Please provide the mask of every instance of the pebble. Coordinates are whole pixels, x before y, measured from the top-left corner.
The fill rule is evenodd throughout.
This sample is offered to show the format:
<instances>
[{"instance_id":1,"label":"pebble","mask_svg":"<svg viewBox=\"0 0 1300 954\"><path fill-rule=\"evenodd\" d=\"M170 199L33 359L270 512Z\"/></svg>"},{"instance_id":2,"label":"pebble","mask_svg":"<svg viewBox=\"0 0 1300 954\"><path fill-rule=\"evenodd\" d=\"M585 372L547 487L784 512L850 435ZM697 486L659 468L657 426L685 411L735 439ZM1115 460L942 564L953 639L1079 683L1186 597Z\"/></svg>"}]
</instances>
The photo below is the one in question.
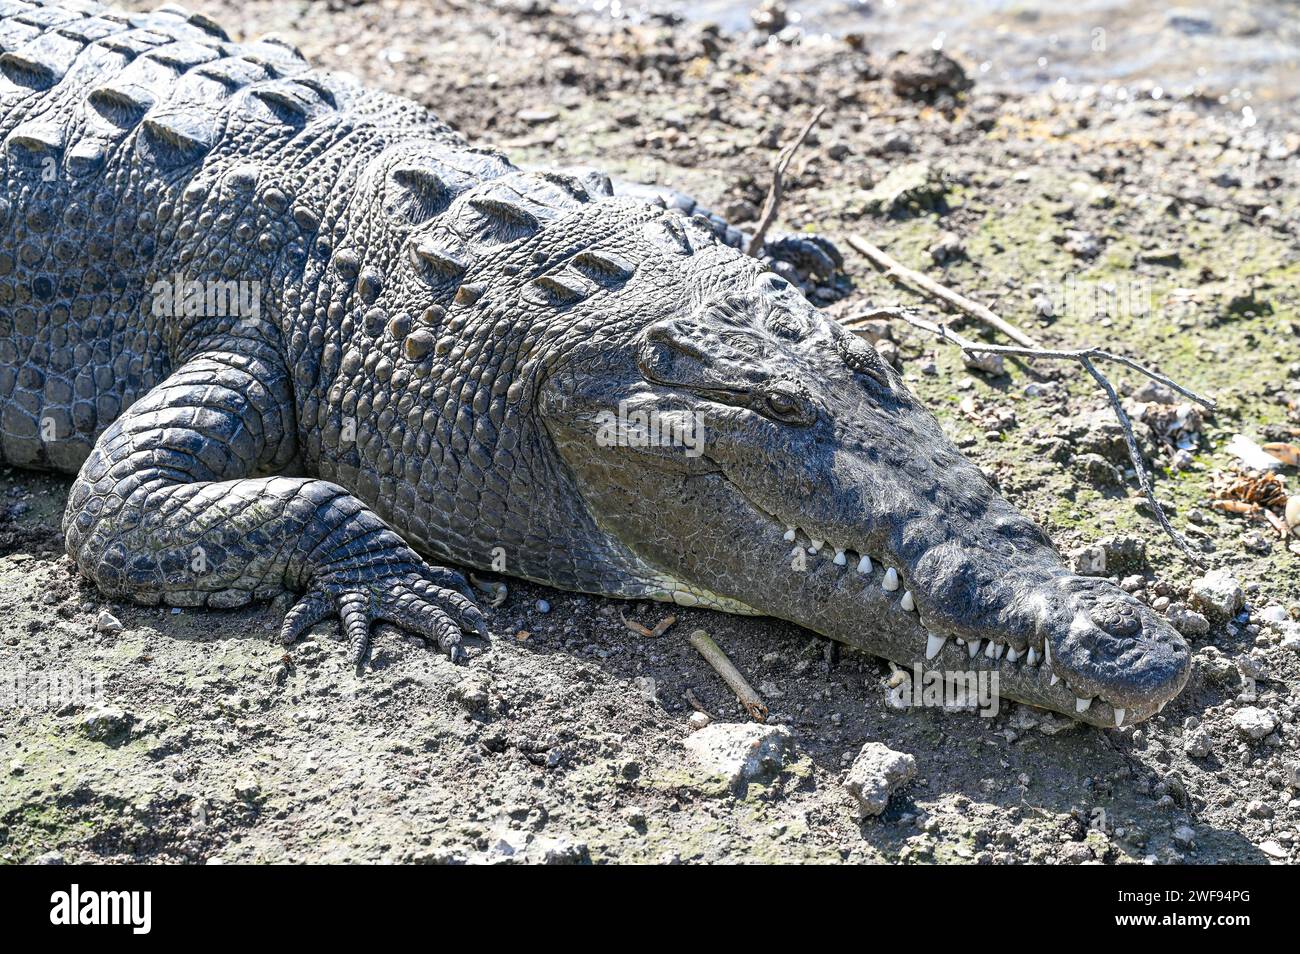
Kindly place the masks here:
<instances>
[{"instance_id":1,"label":"pebble","mask_svg":"<svg viewBox=\"0 0 1300 954\"><path fill-rule=\"evenodd\" d=\"M1243 737L1252 740L1259 740L1271 733L1276 728L1277 724L1275 717L1270 711L1253 706L1245 706L1232 715L1232 723Z\"/></svg>"},{"instance_id":2,"label":"pebble","mask_svg":"<svg viewBox=\"0 0 1300 954\"><path fill-rule=\"evenodd\" d=\"M539 613L546 614L550 612L551 608L551 604L545 599L540 599L536 601L535 608Z\"/></svg>"},{"instance_id":3,"label":"pebble","mask_svg":"<svg viewBox=\"0 0 1300 954\"><path fill-rule=\"evenodd\" d=\"M897 789L915 777L917 770L915 758L911 755L893 750L881 743L869 742L862 748L845 778L844 787L856 800L862 817L877 816L884 812L891 796Z\"/></svg>"},{"instance_id":4,"label":"pebble","mask_svg":"<svg viewBox=\"0 0 1300 954\"><path fill-rule=\"evenodd\" d=\"M1227 570L1217 569L1209 572L1192 583L1189 595L1189 605L1213 622L1227 622L1239 612L1244 603L1244 593L1237 579Z\"/></svg>"},{"instance_id":5,"label":"pebble","mask_svg":"<svg viewBox=\"0 0 1300 954\"><path fill-rule=\"evenodd\" d=\"M732 786L758 778L771 776L784 767L793 750L793 736L786 727L753 723L714 723L694 732L684 741L687 751L694 761L711 773L722 777Z\"/></svg>"},{"instance_id":6,"label":"pebble","mask_svg":"<svg viewBox=\"0 0 1300 954\"><path fill-rule=\"evenodd\" d=\"M1173 626L1184 636L1202 636L1209 632L1210 624L1207 618L1200 613L1190 609L1180 603L1171 603L1166 610L1166 617Z\"/></svg>"},{"instance_id":7,"label":"pebble","mask_svg":"<svg viewBox=\"0 0 1300 954\"><path fill-rule=\"evenodd\" d=\"M132 714L113 706L99 706L84 714L80 721L80 729L85 736L95 741L108 741L128 731L135 720Z\"/></svg>"},{"instance_id":8,"label":"pebble","mask_svg":"<svg viewBox=\"0 0 1300 954\"><path fill-rule=\"evenodd\" d=\"M117 634L122 632L124 628L122 623L111 613L106 610L102 610L98 616L96 621L95 628L97 632L105 634Z\"/></svg>"},{"instance_id":9,"label":"pebble","mask_svg":"<svg viewBox=\"0 0 1300 954\"><path fill-rule=\"evenodd\" d=\"M1198 728L1188 734L1184 742L1184 751L1190 758L1204 758L1211 754L1213 747L1211 738L1205 730Z\"/></svg>"}]
</instances>

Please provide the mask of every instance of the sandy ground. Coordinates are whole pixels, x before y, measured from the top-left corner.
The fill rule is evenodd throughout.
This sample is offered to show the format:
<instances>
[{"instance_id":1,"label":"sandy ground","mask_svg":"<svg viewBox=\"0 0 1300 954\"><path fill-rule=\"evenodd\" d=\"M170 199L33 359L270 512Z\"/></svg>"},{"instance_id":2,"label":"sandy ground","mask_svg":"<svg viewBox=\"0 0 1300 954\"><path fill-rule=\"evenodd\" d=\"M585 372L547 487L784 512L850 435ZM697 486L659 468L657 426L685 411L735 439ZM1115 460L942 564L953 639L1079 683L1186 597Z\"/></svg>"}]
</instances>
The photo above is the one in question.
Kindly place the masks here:
<instances>
[{"instance_id":1,"label":"sandy ground","mask_svg":"<svg viewBox=\"0 0 1300 954\"><path fill-rule=\"evenodd\" d=\"M1161 536L1142 500L1101 394L1068 369L1010 363L1000 376L971 371L946 347L893 327L886 345L953 436L1066 551L1103 543L1112 574L1195 632L1201 625L1183 609L1191 585L1209 567L1226 568L1245 588L1245 607L1191 638L1197 664L1187 691L1150 723L1106 732L1010 703L994 719L930 706L898 710L887 702L888 666L786 624L686 610L659 640L629 633L618 614L653 626L670 608L616 603L513 583L491 620L497 639L465 669L392 632L378 638L371 671L357 679L330 623L287 652L272 640L283 606L224 613L147 609L104 601L72 572L57 532L68 480L15 472L0 473L0 673L11 690L0 720L0 858L6 861L521 861L1286 862L1300 853L1297 734L1299 672L1297 556L1266 522L1211 509L1215 483L1233 470L1227 439L1296 440L1298 417L1296 170L1300 134L1283 120L1130 90L1123 100L1085 89L1012 99L977 85L959 101L920 102L896 91L890 50L861 50L844 41L760 44L686 24L613 25L568 16L543 4L202 2L191 4L246 37L273 31L312 58L425 102L470 137L503 148L520 161L598 165L624 177L674 184L738 221L755 218L775 152L819 103L829 111L796 159L780 226L844 238L855 231L1001 312L1051 345L1101 344L1136 356L1220 402L1216 412L1188 420L1115 376L1146 420L1138 427L1172 518L1207 561L1195 568ZM685 745L695 705L724 723L744 720L736 700L685 640L705 627L760 690L793 746L755 779L732 784L692 758ZM880 817L861 821L842 783L849 764L868 740L914 756L918 771ZM839 309L845 318L875 304L927 305L850 255ZM39 698L52 678L89 680L91 699Z\"/></svg>"}]
</instances>

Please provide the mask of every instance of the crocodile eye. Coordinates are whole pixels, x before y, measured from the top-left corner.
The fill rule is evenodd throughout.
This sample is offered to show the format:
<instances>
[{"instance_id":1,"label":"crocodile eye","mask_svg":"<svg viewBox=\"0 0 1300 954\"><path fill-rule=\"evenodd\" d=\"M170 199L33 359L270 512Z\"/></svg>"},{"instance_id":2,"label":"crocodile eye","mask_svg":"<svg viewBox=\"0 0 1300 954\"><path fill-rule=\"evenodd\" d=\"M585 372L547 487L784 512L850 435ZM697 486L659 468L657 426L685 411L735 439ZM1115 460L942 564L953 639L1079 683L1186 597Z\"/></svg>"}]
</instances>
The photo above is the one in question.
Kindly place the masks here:
<instances>
[{"instance_id":1,"label":"crocodile eye","mask_svg":"<svg viewBox=\"0 0 1300 954\"><path fill-rule=\"evenodd\" d=\"M799 404L796 398L782 391L773 391L766 396L765 403L767 410L773 415L779 418L785 418L794 415L799 409Z\"/></svg>"}]
</instances>

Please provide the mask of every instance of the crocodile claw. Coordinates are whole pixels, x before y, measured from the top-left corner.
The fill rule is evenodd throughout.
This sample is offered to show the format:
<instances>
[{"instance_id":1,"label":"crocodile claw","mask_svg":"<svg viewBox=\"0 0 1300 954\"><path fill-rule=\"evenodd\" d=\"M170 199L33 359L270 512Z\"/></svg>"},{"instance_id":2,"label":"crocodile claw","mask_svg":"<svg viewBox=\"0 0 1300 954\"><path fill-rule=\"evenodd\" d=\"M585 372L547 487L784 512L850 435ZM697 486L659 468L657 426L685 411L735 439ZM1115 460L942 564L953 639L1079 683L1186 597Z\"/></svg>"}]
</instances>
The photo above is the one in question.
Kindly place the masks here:
<instances>
[{"instance_id":1,"label":"crocodile claw","mask_svg":"<svg viewBox=\"0 0 1300 954\"><path fill-rule=\"evenodd\" d=\"M832 278L843 268L844 262L842 254L834 244L820 235L794 233L783 235L766 243L762 250L765 258L770 259L774 269L789 279L807 282L811 277L825 281ZM787 269L793 269L794 275L786 274Z\"/></svg>"},{"instance_id":2,"label":"crocodile claw","mask_svg":"<svg viewBox=\"0 0 1300 954\"><path fill-rule=\"evenodd\" d=\"M381 622L389 623L404 631L435 643L454 663L467 661L461 638L467 633L486 639L490 636L487 621L478 607L452 579L460 576L446 570L429 568L428 574L410 572L366 580L322 581L295 604L286 615L281 631L282 643L291 644L313 625L331 616L338 615L343 633L348 640L354 665L361 667L369 650L372 625Z\"/></svg>"}]
</instances>

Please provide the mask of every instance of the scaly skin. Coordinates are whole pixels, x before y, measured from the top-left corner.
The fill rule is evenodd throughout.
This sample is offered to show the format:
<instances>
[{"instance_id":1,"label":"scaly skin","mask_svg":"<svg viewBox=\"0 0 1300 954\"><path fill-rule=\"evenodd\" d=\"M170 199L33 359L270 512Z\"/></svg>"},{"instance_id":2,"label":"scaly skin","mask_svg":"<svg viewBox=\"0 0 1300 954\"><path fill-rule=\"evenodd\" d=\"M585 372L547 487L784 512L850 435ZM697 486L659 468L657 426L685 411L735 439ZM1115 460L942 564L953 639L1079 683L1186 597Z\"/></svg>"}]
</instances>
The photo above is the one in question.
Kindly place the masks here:
<instances>
[{"instance_id":1,"label":"scaly skin","mask_svg":"<svg viewBox=\"0 0 1300 954\"><path fill-rule=\"evenodd\" d=\"M210 22L173 11L140 16L0 0L0 123L6 176L0 218L0 460L78 473L64 521L68 552L105 593L149 604L230 607L292 591L301 596L283 625L288 641L325 616L339 615L360 662L374 621L388 620L457 654L463 632L487 632L461 576L424 560L495 569L561 588L779 616L907 665L930 656L948 669L996 669L1003 695L1076 714L1075 696L1101 699L1077 716L1106 725L1149 717L1180 690L1189 672L1186 646L1159 618L1111 584L1072 576L1040 531L998 496L873 350L810 306L792 285L718 239L724 225L611 192L604 177L521 171L497 154L469 147L421 107L312 68L280 43L233 44ZM694 439L650 444L610 435L610 416L631 410L698 427ZM186 295L249 282L236 309Z\"/></svg>"}]
</instances>

